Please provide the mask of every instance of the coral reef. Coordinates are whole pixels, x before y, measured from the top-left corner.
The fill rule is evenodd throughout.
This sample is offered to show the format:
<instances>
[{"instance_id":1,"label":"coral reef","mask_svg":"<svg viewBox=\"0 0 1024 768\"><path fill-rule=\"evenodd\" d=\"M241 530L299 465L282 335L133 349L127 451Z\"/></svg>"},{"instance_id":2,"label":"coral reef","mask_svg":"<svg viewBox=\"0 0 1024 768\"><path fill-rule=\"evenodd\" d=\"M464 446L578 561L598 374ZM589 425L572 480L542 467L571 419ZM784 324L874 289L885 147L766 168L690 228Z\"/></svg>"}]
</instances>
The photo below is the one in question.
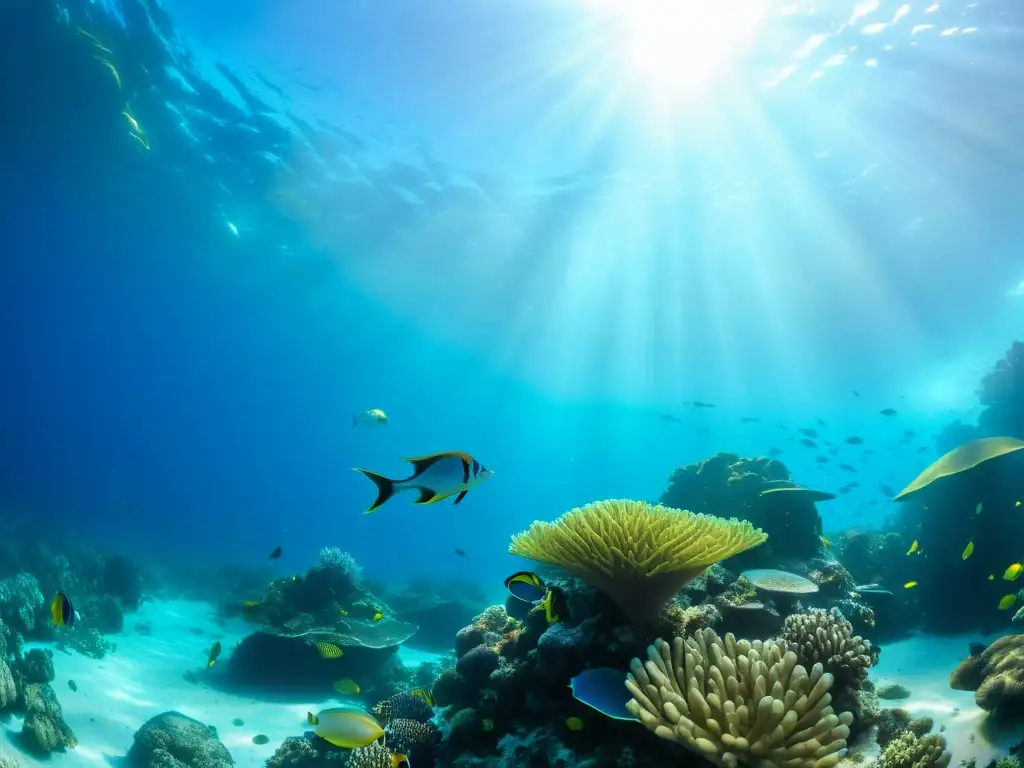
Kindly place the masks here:
<instances>
[{"instance_id":1,"label":"coral reef","mask_svg":"<svg viewBox=\"0 0 1024 768\"><path fill-rule=\"evenodd\" d=\"M155 716L149 720L135 733L133 745L127 755L126 764L132 768L230 768L235 763L229 752L206 725L175 711L168 711Z\"/></svg>"},{"instance_id":2,"label":"coral reef","mask_svg":"<svg viewBox=\"0 0 1024 768\"><path fill-rule=\"evenodd\" d=\"M992 370L984 376L976 393L983 409L978 419L979 431L986 436L1006 435L1024 439L1024 343L1014 340L1003 359L996 362Z\"/></svg>"},{"instance_id":3,"label":"coral reef","mask_svg":"<svg viewBox=\"0 0 1024 768\"><path fill-rule=\"evenodd\" d=\"M868 668L877 662L879 650L868 641L853 633L853 627L838 610L811 609L807 613L788 616L784 622L782 637L790 651L795 653L800 664L808 668L818 663L822 664L826 672L832 674L838 686L860 687L861 683L866 679Z\"/></svg>"},{"instance_id":4,"label":"coral reef","mask_svg":"<svg viewBox=\"0 0 1024 768\"><path fill-rule=\"evenodd\" d=\"M976 644L971 645L970 654L950 675L950 687L955 690L972 690L976 692L975 699L978 706L985 710L1019 718L1024 716L1024 635L1014 634L999 638L986 648Z\"/></svg>"},{"instance_id":5,"label":"coral reef","mask_svg":"<svg viewBox=\"0 0 1024 768\"><path fill-rule=\"evenodd\" d=\"M25 686L24 695L25 717L21 734L22 742L27 750L39 754L47 754L57 751L62 752L77 744L74 734L63 719L62 709L52 688L47 684L30 684Z\"/></svg>"},{"instance_id":6,"label":"coral reef","mask_svg":"<svg viewBox=\"0 0 1024 768\"><path fill-rule=\"evenodd\" d=\"M439 580L427 577L419 577L399 588L373 584L373 590L392 610L397 619L420 627L419 631L409 640L409 644L422 649L439 653L451 650L451 638L461 628L467 625L487 602L479 582L459 579Z\"/></svg>"},{"instance_id":7,"label":"coral reef","mask_svg":"<svg viewBox=\"0 0 1024 768\"><path fill-rule=\"evenodd\" d=\"M678 638L671 644L659 639L649 650L646 663L634 658L625 684L632 698L626 706L643 725L661 738L681 743L722 768L735 768L741 762L753 765L785 765L795 768L830 768L842 758L853 717L850 713L833 714L828 693L834 679L817 663L809 673L797 663L797 656L778 643L738 641L728 633L723 641L711 630L702 630L689 639Z\"/></svg>"},{"instance_id":8,"label":"coral reef","mask_svg":"<svg viewBox=\"0 0 1024 768\"><path fill-rule=\"evenodd\" d=\"M942 736L935 734L920 737L908 730L895 737L884 749L875 764L876 768L946 768L952 757Z\"/></svg>"},{"instance_id":9,"label":"coral reef","mask_svg":"<svg viewBox=\"0 0 1024 768\"><path fill-rule=\"evenodd\" d=\"M801 561L823 554L821 520L816 508L814 493L799 488L791 479L790 472L780 460L766 458L743 458L733 453L720 453L696 463L677 468L670 477L668 487L659 500L662 505L722 517L736 516L748 521L768 535L768 541L762 546L739 555L734 562L736 568L790 567L790 561ZM806 491L787 495L763 493L782 488Z\"/></svg>"},{"instance_id":10,"label":"coral reef","mask_svg":"<svg viewBox=\"0 0 1024 768\"><path fill-rule=\"evenodd\" d=\"M762 543L766 536L748 523L695 514L628 500L607 500L569 511L553 523L534 522L528 530L514 536L509 549L510 553L563 568L608 594L635 626L648 627L674 595L709 566Z\"/></svg>"},{"instance_id":11,"label":"coral reef","mask_svg":"<svg viewBox=\"0 0 1024 768\"><path fill-rule=\"evenodd\" d=\"M919 617L926 630L940 633L963 632L973 629L992 631L1006 626L1008 616L999 608L1003 596L1018 591L999 578L1003 568L1019 559L1018 543L1024 536L1024 517L1015 506L1024 495L1024 442L1011 438L987 438L962 445L927 467L896 496L903 508L893 522L906 542L919 541L914 555L906 558L907 580L918 583L915 589L899 598L905 611ZM947 564L943 578L929 578L928 561Z\"/></svg>"}]
</instances>

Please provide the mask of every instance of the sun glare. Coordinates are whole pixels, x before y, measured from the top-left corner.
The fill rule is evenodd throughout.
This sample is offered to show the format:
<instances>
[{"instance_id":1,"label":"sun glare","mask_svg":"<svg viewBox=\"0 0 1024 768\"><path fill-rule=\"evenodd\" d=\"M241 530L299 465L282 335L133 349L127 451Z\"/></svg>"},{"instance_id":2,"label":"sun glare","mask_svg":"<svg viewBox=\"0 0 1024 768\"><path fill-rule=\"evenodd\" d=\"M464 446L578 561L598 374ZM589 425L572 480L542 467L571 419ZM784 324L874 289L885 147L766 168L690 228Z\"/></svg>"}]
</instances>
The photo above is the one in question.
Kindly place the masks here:
<instances>
[{"instance_id":1,"label":"sun glare","mask_svg":"<svg viewBox=\"0 0 1024 768\"><path fill-rule=\"evenodd\" d=\"M750 42L765 14L765 0L586 0L599 11L606 14L615 25L621 56L641 86L657 98L671 100L700 94L708 89L720 75L727 73Z\"/></svg>"}]
</instances>

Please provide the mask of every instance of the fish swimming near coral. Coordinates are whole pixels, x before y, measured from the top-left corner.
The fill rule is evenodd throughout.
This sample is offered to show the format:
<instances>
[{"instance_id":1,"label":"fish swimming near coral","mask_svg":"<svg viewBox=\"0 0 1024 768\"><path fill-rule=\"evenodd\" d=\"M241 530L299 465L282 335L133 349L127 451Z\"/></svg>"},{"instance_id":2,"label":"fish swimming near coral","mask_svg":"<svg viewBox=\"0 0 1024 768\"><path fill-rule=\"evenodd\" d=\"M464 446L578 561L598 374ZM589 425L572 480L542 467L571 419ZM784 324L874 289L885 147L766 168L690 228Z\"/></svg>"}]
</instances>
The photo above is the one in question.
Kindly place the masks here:
<instances>
[{"instance_id":1,"label":"fish swimming near coral","mask_svg":"<svg viewBox=\"0 0 1024 768\"><path fill-rule=\"evenodd\" d=\"M269 559L279 559L282 553L282 549L279 545L269 554Z\"/></svg>"},{"instance_id":2,"label":"fish swimming near coral","mask_svg":"<svg viewBox=\"0 0 1024 768\"><path fill-rule=\"evenodd\" d=\"M222 650L222 646L220 641L215 641L212 645L208 653L208 658L206 668L209 669L213 667Z\"/></svg>"},{"instance_id":3,"label":"fish swimming near coral","mask_svg":"<svg viewBox=\"0 0 1024 768\"><path fill-rule=\"evenodd\" d=\"M966 545L963 551L962 556L962 560L966 560L970 558L974 551L974 544L973 540L969 540Z\"/></svg>"},{"instance_id":4,"label":"fish swimming near coral","mask_svg":"<svg viewBox=\"0 0 1024 768\"><path fill-rule=\"evenodd\" d=\"M1001 598L998 604L998 610L1006 610L1012 607L1016 603L1017 599L1017 594L1008 594Z\"/></svg>"},{"instance_id":5,"label":"fish swimming near coral","mask_svg":"<svg viewBox=\"0 0 1024 768\"><path fill-rule=\"evenodd\" d=\"M307 712L307 721L313 728L316 735L334 745L346 749L356 749L367 746L386 735L385 731L375 719L367 713L353 708L332 708L320 712L315 715L311 712Z\"/></svg>"},{"instance_id":6,"label":"fish swimming near coral","mask_svg":"<svg viewBox=\"0 0 1024 768\"><path fill-rule=\"evenodd\" d=\"M603 667L585 670L571 679L569 686L575 698L609 718L620 720L635 721L636 719L625 706L631 697L625 687L627 673L622 669Z\"/></svg>"},{"instance_id":7,"label":"fish swimming near coral","mask_svg":"<svg viewBox=\"0 0 1024 768\"><path fill-rule=\"evenodd\" d=\"M980 515L982 513L983 509L983 503L979 502L976 507L975 512L976 515Z\"/></svg>"},{"instance_id":8,"label":"fish swimming near coral","mask_svg":"<svg viewBox=\"0 0 1024 768\"><path fill-rule=\"evenodd\" d=\"M910 589L915 587L919 584L918 583L917 581L909 581L904 584L904 588L906 589Z\"/></svg>"},{"instance_id":9,"label":"fish swimming near coral","mask_svg":"<svg viewBox=\"0 0 1024 768\"><path fill-rule=\"evenodd\" d=\"M378 622L382 620L384 618L384 614L382 612L378 611L373 615L372 619L374 622Z\"/></svg>"},{"instance_id":10,"label":"fish swimming near coral","mask_svg":"<svg viewBox=\"0 0 1024 768\"><path fill-rule=\"evenodd\" d=\"M420 494L415 504L433 504L455 495L455 504L460 503L469 491L490 478L494 474L466 452L444 452L425 456L403 459L413 464L413 475L401 480L394 480L368 470L355 468L374 483L378 492L377 498L364 514L372 513L396 494L408 490L416 490Z\"/></svg>"},{"instance_id":11,"label":"fish swimming near coral","mask_svg":"<svg viewBox=\"0 0 1024 768\"><path fill-rule=\"evenodd\" d=\"M530 613L543 611L547 624L550 625L559 622L565 614L567 609L565 595L563 591L556 587L548 587L548 588L543 598Z\"/></svg>"},{"instance_id":12,"label":"fish swimming near coral","mask_svg":"<svg viewBox=\"0 0 1024 768\"><path fill-rule=\"evenodd\" d=\"M322 659L332 659L341 657L344 652L340 647L334 644L325 642L316 642L314 645Z\"/></svg>"},{"instance_id":13,"label":"fish swimming near coral","mask_svg":"<svg viewBox=\"0 0 1024 768\"><path fill-rule=\"evenodd\" d=\"M529 571L519 571L505 579L504 585L512 596L520 600L533 603L544 598L547 589L545 583L536 573Z\"/></svg>"},{"instance_id":14,"label":"fish swimming near coral","mask_svg":"<svg viewBox=\"0 0 1024 768\"><path fill-rule=\"evenodd\" d=\"M864 595L877 595L892 596L893 594L890 590L883 588L880 584L874 583L856 586L853 591L857 594Z\"/></svg>"},{"instance_id":15,"label":"fish swimming near coral","mask_svg":"<svg viewBox=\"0 0 1024 768\"><path fill-rule=\"evenodd\" d=\"M377 427L386 426L388 422L388 418L384 411L377 409L369 409L359 414L353 415L352 420L352 428L359 426L364 427Z\"/></svg>"},{"instance_id":16,"label":"fish swimming near coral","mask_svg":"<svg viewBox=\"0 0 1024 768\"><path fill-rule=\"evenodd\" d=\"M1016 581L1024 568L1021 563L1014 563L1009 566L1005 570L1002 578L1007 581Z\"/></svg>"},{"instance_id":17,"label":"fish swimming near coral","mask_svg":"<svg viewBox=\"0 0 1024 768\"><path fill-rule=\"evenodd\" d=\"M360 693L361 689L359 685L351 678L343 678L333 683L334 688L340 695L355 695Z\"/></svg>"},{"instance_id":18,"label":"fish swimming near coral","mask_svg":"<svg viewBox=\"0 0 1024 768\"><path fill-rule=\"evenodd\" d=\"M565 722L566 726L570 731L579 732L584 729L584 722L580 717L571 716L566 718Z\"/></svg>"},{"instance_id":19,"label":"fish swimming near coral","mask_svg":"<svg viewBox=\"0 0 1024 768\"><path fill-rule=\"evenodd\" d=\"M65 592L58 590L50 606L51 621L54 627L69 626L73 626L78 615L77 614L70 599Z\"/></svg>"},{"instance_id":20,"label":"fish swimming near coral","mask_svg":"<svg viewBox=\"0 0 1024 768\"><path fill-rule=\"evenodd\" d=\"M915 553L919 551L919 542L915 539L906 553L908 556Z\"/></svg>"},{"instance_id":21,"label":"fish swimming near coral","mask_svg":"<svg viewBox=\"0 0 1024 768\"><path fill-rule=\"evenodd\" d=\"M391 764L392 768L410 768L410 762L408 756L402 753L397 753L392 753L392 759Z\"/></svg>"}]
</instances>

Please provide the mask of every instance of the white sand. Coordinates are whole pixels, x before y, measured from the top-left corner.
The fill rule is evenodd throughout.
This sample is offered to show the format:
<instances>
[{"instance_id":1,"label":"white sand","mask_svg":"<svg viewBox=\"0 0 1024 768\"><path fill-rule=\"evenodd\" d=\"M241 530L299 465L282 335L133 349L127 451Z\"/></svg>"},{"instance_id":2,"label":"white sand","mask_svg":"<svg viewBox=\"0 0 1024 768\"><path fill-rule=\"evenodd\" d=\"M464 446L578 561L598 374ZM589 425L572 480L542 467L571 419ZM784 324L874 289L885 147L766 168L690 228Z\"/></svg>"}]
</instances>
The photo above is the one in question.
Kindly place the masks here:
<instances>
[{"instance_id":1,"label":"white sand","mask_svg":"<svg viewBox=\"0 0 1024 768\"><path fill-rule=\"evenodd\" d=\"M931 717L935 723L934 733L944 724L945 730L942 734L946 739L953 756L951 765L956 766L963 760L976 760L978 768L982 768L995 757L1008 754L1009 747L1024 741L1024 725L993 734L987 724L987 714L976 705L973 691L957 691L949 689L949 675L967 655L970 641L989 645L997 636L962 635L951 637L918 636L883 646L878 667L871 670L870 677L878 686L896 682L910 690L911 695L908 699L881 701L882 707L906 709L913 717Z\"/></svg>"},{"instance_id":2,"label":"white sand","mask_svg":"<svg viewBox=\"0 0 1024 768\"><path fill-rule=\"evenodd\" d=\"M222 641L225 656L251 628L239 620L220 628L209 605L195 601L147 602L138 613L127 617L125 634L112 637L118 651L100 660L54 652L55 687L67 721L79 740L78 747L44 761L22 753L17 740L22 718L14 717L0 725L0 754L15 754L24 768L72 768L101 765L122 768L118 761L131 747L135 731L152 716L173 709L214 727L240 768L261 768L284 738L306 732L305 712L344 704L367 705L354 697L314 700L300 697L259 699L223 692L210 684L223 669L204 670L207 649L215 638ZM973 692L952 691L948 686L948 675L967 654L969 641L990 643L995 637L964 636L941 638L919 636L884 646L879 666L870 673L876 684L899 683L912 691L909 699L883 702L883 706L906 708L912 715L933 717L937 727L946 725L944 734L953 753L953 766L974 758L980 768L1024 739L1024 727L992 736L985 729L985 713L975 705ZM402 659L410 666L437 658L432 654L402 649ZM133 627L143 621L150 625L151 635L138 634ZM270 741L261 747L251 743L256 734L265 734ZM199 673L200 683L191 683L183 678L185 672ZM78 692L70 691L67 680L75 680ZM233 718L242 718L244 726L232 726ZM192 627L205 630L201 636L190 631Z\"/></svg>"},{"instance_id":3,"label":"white sand","mask_svg":"<svg viewBox=\"0 0 1024 768\"><path fill-rule=\"evenodd\" d=\"M56 678L52 684L63 707L65 719L79 741L77 748L43 761L23 753L17 740L23 721L17 716L0 726L0 754L14 754L25 768L69 768L104 765L120 768L119 760L132 745L134 733L148 719L166 710L176 710L215 728L239 768L260 768L287 736L301 736L308 728L305 721L307 711L346 704L366 706L355 697L314 700L300 697L255 699L222 691L208 684L224 669L205 670L206 653L215 638L221 640L224 650L220 661L224 661L238 640L253 629L239 620L222 627L215 622L211 606L202 602L146 602L138 613L127 616L125 633L107 638L117 643L117 651L98 661L78 654L53 653ZM150 624L151 634L142 636L133 629L140 621ZM402 657L410 666L434 658L417 652L415 660ZM261 747L252 743L253 735L264 734L270 741ZM199 673L200 683L191 683L182 677L188 671ZM78 690L72 693L67 682L74 679ZM243 727L231 724L236 717L244 721ZM201 636L190 631L192 627L205 630Z\"/></svg>"}]
</instances>

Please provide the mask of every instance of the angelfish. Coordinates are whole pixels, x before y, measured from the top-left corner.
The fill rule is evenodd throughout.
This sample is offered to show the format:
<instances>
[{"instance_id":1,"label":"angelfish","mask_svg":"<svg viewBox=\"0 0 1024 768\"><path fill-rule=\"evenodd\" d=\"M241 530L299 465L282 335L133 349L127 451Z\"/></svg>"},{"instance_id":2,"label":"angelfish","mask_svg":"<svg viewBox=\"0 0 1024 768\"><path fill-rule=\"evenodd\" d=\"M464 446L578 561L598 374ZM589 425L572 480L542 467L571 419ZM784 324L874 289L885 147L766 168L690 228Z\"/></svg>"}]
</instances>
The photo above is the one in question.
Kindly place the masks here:
<instances>
[{"instance_id":1,"label":"angelfish","mask_svg":"<svg viewBox=\"0 0 1024 768\"><path fill-rule=\"evenodd\" d=\"M470 455L462 452L445 452L425 456L402 459L413 464L414 473L409 477L401 480L394 480L368 470L355 468L374 483L378 492L377 498L364 514L370 514L389 500L394 494L407 490L416 490L420 494L415 504L431 504L455 495L455 504L459 504L470 490L491 477L494 473L486 468Z\"/></svg>"}]
</instances>

